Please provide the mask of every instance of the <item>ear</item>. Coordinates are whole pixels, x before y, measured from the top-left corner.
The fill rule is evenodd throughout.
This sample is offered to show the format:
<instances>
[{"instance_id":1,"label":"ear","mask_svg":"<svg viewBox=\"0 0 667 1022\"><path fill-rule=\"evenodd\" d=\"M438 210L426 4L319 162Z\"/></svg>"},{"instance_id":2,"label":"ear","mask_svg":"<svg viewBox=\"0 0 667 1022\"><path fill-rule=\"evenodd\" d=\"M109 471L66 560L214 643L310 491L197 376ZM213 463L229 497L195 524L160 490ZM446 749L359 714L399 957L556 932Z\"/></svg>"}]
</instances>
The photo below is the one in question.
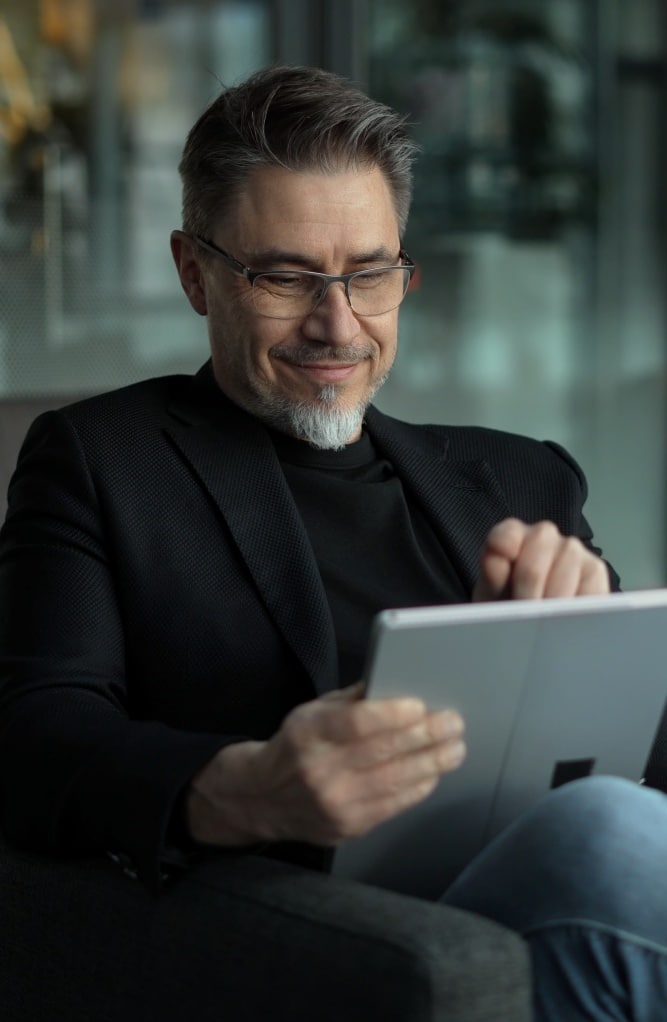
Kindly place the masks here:
<instances>
[{"instance_id":1,"label":"ear","mask_svg":"<svg viewBox=\"0 0 667 1022\"><path fill-rule=\"evenodd\" d=\"M207 315L206 287L198 256L196 243L186 234L179 230L173 230L170 239L172 253L183 289L193 309L201 316Z\"/></svg>"}]
</instances>

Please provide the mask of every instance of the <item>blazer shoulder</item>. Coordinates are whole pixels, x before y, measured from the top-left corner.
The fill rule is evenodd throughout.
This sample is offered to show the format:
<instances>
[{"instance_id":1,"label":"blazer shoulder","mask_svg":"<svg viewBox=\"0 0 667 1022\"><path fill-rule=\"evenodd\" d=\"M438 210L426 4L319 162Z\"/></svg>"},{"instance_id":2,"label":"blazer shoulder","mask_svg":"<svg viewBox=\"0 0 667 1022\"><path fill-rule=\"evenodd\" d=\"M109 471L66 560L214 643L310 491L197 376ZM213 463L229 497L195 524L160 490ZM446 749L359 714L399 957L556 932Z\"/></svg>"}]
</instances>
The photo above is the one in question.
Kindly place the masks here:
<instances>
[{"instance_id":1,"label":"blazer shoulder","mask_svg":"<svg viewBox=\"0 0 667 1022\"><path fill-rule=\"evenodd\" d=\"M371 421L375 432L390 432L419 446L429 447L434 442L436 447L446 449L448 457L462 460L483 459L516 453L541 457L551 457L554 452L560 453L564 450L549 440L544 441L526 435L480 426L431 423L412 423L381 413L374 408Z\"/></svg>"},{"instance_id":2,"label":"blazer shoulder","mask_svg":"<svg viewBox=\"0 0 667 1022\"><path fill-rule=\"evenodd\" d=\"M66 465L78 465L81 472L106 475L115 465L119 474L128 477L147 470L164 446L164 427L169 418L168 409L179 394L188 392L193 377L173 375L146 380L84 399L44 412L33 421L20 448L17 465L10 487L14 492L21 479L32 477L33 473L50 475L49 466L60 465L63 473Z\"/></svg>"},{"instance_id":3,"label":"blazer shoulder","mask_svg":"<svg viewBox=\"0 0 667 1022\"><path fill-rule=\"evenodd\" d=\"M480 426L409 423L373 410L367 418L375 436L383 441L398 442L404 449L406 445L426 456L445 457L448 461L469 462L486 462L506 490L513 491L518 487L534 489L538 486L574 488L585 493L587 489L584 473L575 459L559 444L550 440L540 440L521 434Z\"/></svg>"},{"instance_id":4,"label":"blazer shoulder","mask_svg":"<svg viewBox=\"0 0 667 1022\"><path fill-rule=\"evenodd\" d=\"M491 447L497 444L504 445L526 444L534 445L542 442L530 436L494 428L474 425L455 425L444 423L425 423L416 425L412 427L430 433L434 433L441 437L447 437L450 444L458 449Z\"/></svg>"},{"instance_id":5,"label":"blazer shoulder","mask_svg":"<svg viewBox=\"0 0 667 1022\"><path fill-rule=\"evenodd\" d=\"M168 407L170 403L188 390L194 378L185 374L157 377L141 381L85 398L61 407L58 411L71 421L77 424L117 414L146 414L153 417L156 411Z\"/></svg>"},{"instance_id":6,"label":"blazer shoulder","mask_svg":"<svg viewBox=\"0 0 667 1022\"><path fill-rule=\"evenodd\" d=\"M487 453L515 451L544 455L546 449L550 452L559 445L550 440L544 440L519 433L479 426L442 426L435 424L429 424L425 428L448 437L451 453L478 453L480 457Z\"/></svg>"},{"instance_id":7,"label":"blazer shoulder","mask_svg":"<svg viewBox=\"0 0 667 1022\"><path fill-rule=\"evenodd\" d=\"M194 378L186 375L172 375L145 380L73 402L43 413L32 423L26 439L48 435L74 435L84 447L135 446L140 439L161 430L168 417L168 408L183 394L187 394Z\"/></svg>"}]
</instances>

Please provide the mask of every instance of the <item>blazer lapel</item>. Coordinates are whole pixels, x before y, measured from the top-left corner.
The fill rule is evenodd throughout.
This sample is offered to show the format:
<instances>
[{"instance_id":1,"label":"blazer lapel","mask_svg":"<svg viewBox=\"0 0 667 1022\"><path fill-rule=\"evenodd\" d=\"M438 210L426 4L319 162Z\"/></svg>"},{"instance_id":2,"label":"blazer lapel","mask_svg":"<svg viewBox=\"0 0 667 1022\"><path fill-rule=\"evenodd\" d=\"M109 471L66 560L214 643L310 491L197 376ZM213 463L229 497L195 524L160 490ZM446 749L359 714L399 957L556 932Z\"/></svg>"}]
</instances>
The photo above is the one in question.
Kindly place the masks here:
<instances>
[{"instance_id":1,"label":"blazer lapel","mask_svg":"<svg viewBox=\"0 0 667 1022\"><path fill-rule=\"evenodd\" d=\"M489 530L511 512L500 484L490 467L484 460L458 461L447 457L448 442L445 429L434 430L401 422L385 415L372 407L367 412L367 427L379 451L389 458L403 481L412 491L428 515L466 586L471 593L478 576L480 552Z\"/></svg>"},{"instance_id":2,"label":"blazer lapel","mask_svg":"<svg viewBox=\"0 0 667 1022\"><path fill-rule=\"evenodd\" d=\"M335 636L331 616L311 546L267 433L256 419L229 401L216 386L209 363L200 371L186 395L173 403L167 431L218 507L270 614L311 678L317 693L336 689L338 669ZM483 460L459 461L447 457L447 432L399 422L371 407L366 414L367 427L379 451L390 459L405 485L415 493L470 592L478 576L480 551L491 526L511 514L505 496L490 466Z\"/></svg>"},{"instance_id":3,"label":"blazer lapel","mask_svg":"<svg viewBox=\"0 0 667 1022\"><path fill-rule=\"evenodd\" d=\"M170 409L173 417L167 431L218 507L270 614L310 676L317 692L325 692L337 687L338 664L333 624L313 552L267 432L256 419L233 404L219 391L208 366L198 374L187 397L173 404Z\"/></svg>"}]
</instances>

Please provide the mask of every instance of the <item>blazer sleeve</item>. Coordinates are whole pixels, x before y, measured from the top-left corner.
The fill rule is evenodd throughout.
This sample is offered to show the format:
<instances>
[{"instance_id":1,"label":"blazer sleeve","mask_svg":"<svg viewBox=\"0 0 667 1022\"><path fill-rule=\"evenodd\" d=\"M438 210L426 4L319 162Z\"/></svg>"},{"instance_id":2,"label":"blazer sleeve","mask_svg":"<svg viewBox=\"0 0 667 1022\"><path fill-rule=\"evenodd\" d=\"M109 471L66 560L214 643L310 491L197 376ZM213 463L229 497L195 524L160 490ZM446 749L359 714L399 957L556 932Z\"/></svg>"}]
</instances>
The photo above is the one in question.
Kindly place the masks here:
<instances>
[{"instance_id":1,"label":"blazer sleeve","mask_svg":"<svg viewBox=\"0 0 667 1022\"><path fill-rule=\"evenodd\" d=\"M65 416L52 412L36 421L25 441L9 491L7 520L0 534L0 806L3 830L16 844L51 853L80 853L107 850L130 860L140 877L152 887L158 883L161 856L173 804L194 773L234 736L188 732L155 721L131 719L128 709L123 623L105 543L105 524L78 437Z\"/></svg>"},{"instance_id":2,"label":"blazer sleeve","mask_svg":"<svg viewBox=\"0 0 667 1022\"><path fill-rule=\"evenodd\" d=\"M544 445L548 448L563 462L576 478L579 492L578 509L578 523L574 532L590 550L598 556L602 557L602 550L593 543L593 531L582 511L588 496L588 484L583 471L577 462L565 448L553 441L546 441ZM611 564L605 560L609 576L611 591L616 592L620 590L620 577Z\"/></svg>"}]
</instances>

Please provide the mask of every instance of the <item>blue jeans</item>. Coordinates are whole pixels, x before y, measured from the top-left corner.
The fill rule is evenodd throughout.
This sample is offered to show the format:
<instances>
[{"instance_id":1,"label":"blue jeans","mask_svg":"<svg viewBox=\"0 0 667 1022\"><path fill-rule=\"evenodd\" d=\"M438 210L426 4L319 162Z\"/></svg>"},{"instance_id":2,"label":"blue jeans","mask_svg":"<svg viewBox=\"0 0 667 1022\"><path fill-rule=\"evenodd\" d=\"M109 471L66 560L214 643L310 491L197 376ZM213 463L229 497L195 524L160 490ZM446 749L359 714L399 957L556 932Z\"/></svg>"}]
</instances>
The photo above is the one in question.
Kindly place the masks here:
<instances>
[{"instance_id":1,"label":"blue jeans","mask_svg":"<svg viewBox=\"0 0 667 1022\"><path fill-rule=\"evenodd\" d=\"M541 1022L597 1022L601 1020L653 1022L667 1021L667 795L615 778L601 777L575 782L557 789L503 833L461 874L443 897L444 902L489 917L522 934L530 944L534 978L535 1018Z\"/></svg>"}]
</instances>

